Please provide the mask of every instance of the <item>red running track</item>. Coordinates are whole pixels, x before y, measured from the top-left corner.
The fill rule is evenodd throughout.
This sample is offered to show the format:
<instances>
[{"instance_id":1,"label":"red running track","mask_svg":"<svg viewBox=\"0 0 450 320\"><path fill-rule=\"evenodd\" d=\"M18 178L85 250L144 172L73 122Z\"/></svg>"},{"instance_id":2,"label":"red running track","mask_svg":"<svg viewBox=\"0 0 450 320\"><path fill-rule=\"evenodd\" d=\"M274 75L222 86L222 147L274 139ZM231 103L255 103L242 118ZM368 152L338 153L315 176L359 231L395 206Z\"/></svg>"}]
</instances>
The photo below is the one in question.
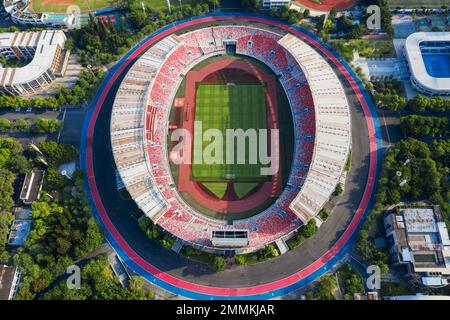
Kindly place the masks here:
<instances>
[{"instance_id":1,"label":"red running track","mask_svg":"<svg viewBox=\"0 0 450 320\"><path fill-rule=\"evenodd\" d=\"M248 287L234 288L222 288L196 284L173 276L158 269L138 255L123 238L112 223L103 205L96 186L93 167L92 144L96 119L111 87L118 77L133 60L150 46L161 39L179 29L203 23L212 23L216 21L235 21L236 17L230 16L210 16L186 21L161 32L144 43L123 62L111 77L111 81L105 85L104 89L96 103L87 129L86 150L88 182L97 209L104 224L117 243L130 258L145 270L161 280L169 283L179 288L209 295L226 296L248 296L266 293L275 290L286 287L310 275L322 267L334 256L339 252L357 229L367 207L373 190L377 167L377 146L374 123L371 117L370 109L365 100L363 95L355 81L343 65L325 48L315 40L287 25L259 17L243 16L238 16L249 21L271 25L290 32L294 34L327 56L343 74L349 82L361 104L366 117L370 140L370 163L367 183L359 206L346 230L336 243L320 258L301 270L285 278L265 284Z\"/></svg>"}]
</instances>

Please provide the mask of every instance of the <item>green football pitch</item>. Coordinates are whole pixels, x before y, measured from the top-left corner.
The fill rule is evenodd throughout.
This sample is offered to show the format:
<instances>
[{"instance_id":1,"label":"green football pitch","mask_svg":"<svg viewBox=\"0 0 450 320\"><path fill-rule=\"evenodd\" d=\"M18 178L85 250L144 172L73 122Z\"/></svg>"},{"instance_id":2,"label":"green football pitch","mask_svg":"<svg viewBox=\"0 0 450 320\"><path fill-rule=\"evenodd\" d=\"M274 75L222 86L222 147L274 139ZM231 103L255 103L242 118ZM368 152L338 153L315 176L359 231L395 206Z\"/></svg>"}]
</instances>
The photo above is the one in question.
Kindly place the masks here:
<instances>
[{"instance_id":1,"label":"green football pitch","mask_svg":"<svg viewBox=\"0 0 450 320\"><path fill-rule=\"evenodd\" d=\"M200 181L239 180L254 181L266 180L267 176L261 176L260 171L261 165L258 158L256 164L249 164L249 142L246 138L245 149L245 164L237 164L237 139L234 140L234 156L235 160L231 163L226 163L226 129L241 129L245 131L248 129L256 129L258 135L258 129L267 129L266 120L265 87L260 84L232 84L228 85L216 84L201 84L197 87L196 96L196 100L195 121L201 121L202 125L202 137L207 129L218 129L222 133L223 143L223 154L221 158L223 163L206 164L203 160L201 164L193 162L192 169L192 179ZM200 158L198 154L207 155L208 145L212 144L215 140L209 141L194 136L194 141L202 141L194 144L193 158Z\"/></svg>"}]
</instances>

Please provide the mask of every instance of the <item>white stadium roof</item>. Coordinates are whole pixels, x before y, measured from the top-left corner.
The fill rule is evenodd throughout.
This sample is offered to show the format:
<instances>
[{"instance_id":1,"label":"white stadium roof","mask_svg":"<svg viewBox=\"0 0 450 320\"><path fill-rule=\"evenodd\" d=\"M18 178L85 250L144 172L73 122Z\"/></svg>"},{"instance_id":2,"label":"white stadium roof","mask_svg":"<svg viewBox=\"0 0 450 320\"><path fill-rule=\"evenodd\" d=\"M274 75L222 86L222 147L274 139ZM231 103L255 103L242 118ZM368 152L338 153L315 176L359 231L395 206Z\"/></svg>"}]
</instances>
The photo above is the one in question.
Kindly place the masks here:
<instances>
[{"instance_id":1,"label":"white stadium roof","mask_svg":"<svg viewBox=\"0 0 450 320\"><path fill-rule=\"evenodd\" d=\"M290 51L304 72L309 84L314 102L316 117L316 139L313 157L305 184L290 207L305 224L317 214L333 193L345 167L351 143L351 123L349 106L345 92L339 79L332 68L322 56L310 46L300 39L289 34L280 39L280 44Z\"/></svg>"}]
</instances>

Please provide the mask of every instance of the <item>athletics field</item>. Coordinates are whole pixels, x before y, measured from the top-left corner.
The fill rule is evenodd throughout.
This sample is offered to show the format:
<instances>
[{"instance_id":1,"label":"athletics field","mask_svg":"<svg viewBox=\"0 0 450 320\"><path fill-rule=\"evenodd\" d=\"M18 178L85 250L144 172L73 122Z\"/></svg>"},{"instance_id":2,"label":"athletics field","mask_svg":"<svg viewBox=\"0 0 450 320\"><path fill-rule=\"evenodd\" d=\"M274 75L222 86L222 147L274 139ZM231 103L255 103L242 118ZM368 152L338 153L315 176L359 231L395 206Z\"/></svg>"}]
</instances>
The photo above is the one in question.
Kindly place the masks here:
<instances>
[{"instance_id":1,"label":"athletics field","mask_svg":"<svg viewBox=\"0 0 450 320\"><path fill-rule=\"evenodd\" d=\"M249 153L251 147L247 138L245 142L245 164L238 164L238 139L234 139L234 158L233 163L226 163L227 145L226 129L241 129L245 132L249 129L255 129L258 136L259 129L267 129L265 94L265 87L260 84L233 84L201 84L197 86L196 101L195 120L201 122L203 139L196 138L197 130L194 134L194 140L193 159L200 158L199 153L203 153L203 158L210 154L222 160L223 163L195 163L195 159L192 168L192 176L195 180L204 181L231 180L250 180L261 179L260 172L261 166L258 159L256 164L251 164ZM223 139L222 156L219 150L210 151L215 141L205 139L205 133L209 129L216 129L220 131Z\"/></svg>"}]
</instances>

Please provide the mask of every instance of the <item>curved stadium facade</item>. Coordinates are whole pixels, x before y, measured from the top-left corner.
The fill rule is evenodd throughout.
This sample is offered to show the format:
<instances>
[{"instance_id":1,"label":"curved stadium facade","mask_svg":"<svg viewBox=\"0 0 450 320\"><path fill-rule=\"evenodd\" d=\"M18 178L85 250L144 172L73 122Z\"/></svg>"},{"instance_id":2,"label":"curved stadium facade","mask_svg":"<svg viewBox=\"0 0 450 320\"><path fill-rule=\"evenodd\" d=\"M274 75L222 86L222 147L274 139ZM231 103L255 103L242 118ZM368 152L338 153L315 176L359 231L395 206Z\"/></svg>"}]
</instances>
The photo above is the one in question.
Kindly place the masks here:
<instances>
[{"instance_id":1,"label":"curved stadium facade","mask_svg":"<svg viewBox=\"0 0 450 320\"><path fill-rule=\"evenodd\" d=\"M351 145L351 123L349 106L346 95L340 81L329 64L310 46L294 35L246 26L225 25L198 29L181 34L173 34L164 38L147 50L129 70L122 82L116 96L111 117L111 140L114 157L118 172L128 192L146 216L176 237L197 247L216 249L211 238L212 233L225 230L236 232L243 231L248 235L248 245L238 251L251 251L282 238L286 238L302 225L315 217L334 191L342 175ZM186 203L177 190L169 165L167 137L170 123L169 116L176 93L187 72L206 59L227 54L227 46L233 46L237 55L252 57L267 65L277 76L288 98L294 124L295 140L293 162L286 187L276 201L268 208L249 218L233 220L232 225L225 221L205 216Z\"/></svg>"}]
</instances>

